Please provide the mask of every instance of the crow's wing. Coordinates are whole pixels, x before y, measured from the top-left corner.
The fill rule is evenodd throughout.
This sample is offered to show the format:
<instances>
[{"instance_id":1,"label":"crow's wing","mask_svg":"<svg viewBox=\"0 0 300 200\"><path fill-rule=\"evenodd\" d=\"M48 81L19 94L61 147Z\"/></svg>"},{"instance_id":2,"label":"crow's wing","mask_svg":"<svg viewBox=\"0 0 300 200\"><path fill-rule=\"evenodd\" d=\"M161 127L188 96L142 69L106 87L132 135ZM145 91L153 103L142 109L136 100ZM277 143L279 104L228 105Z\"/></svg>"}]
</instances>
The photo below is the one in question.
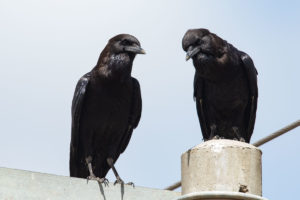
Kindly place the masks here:
<instances>
[{"instance_id":1,"label":"crow's wing","mask_svg":"<svg viewBox=\"0 0 300 200\"><path fill-rule=\"evenodd\" d=\"M127 130L123 137L120 147L119 152L119 154L123 153L128 145L132 134L134 128L135 129L137 127L140 120L142 109L142 102L140 86L138 80L134 78L132 78L132 98L131 103L130 114L129 116Z\"/></svg>"},{"instance_id":2,"label":"crow's wing","mask_svg":"<svg viewBox=\"0 0 300 200\"><path fill-rule=\"evenodd\" d=\"M77 172L78 162L78 146L79 134L80 118L84 100L86 95L87 86L88 86L91 74L90 72L81 77L76 86L72 102L72 106L71 110L72 116L72 121L70 151L70 161L69 165L70 169L70 175L72 176L76 176Z\"/></svg>"},{"instance_id":3,"label":"crow's wing","mask_svg":"<svg viewBox=\"0 0 300 200\"><path fill-rule=\"evenodd\" d=\"M205 140L209 139L210 133L208 127L209 127L205 113L205 103L206 105L205 99L205 95L203 92L204 85L204 81L200 74L196 71L194 79L194 98L196 102L196 107L201 129L203 137L204 141Z\"/></svg>"},{"instance_id":4,"label":"crow's wing","mask_svg":"<svg viewBox=\"0 0 300 200\"><path fill-rule=\"evenodd\" d=\"M245 122L246 132L245 139L249 144L253 131L255 122L257 105L258 92L257 79L257 74L258 74L253 62L250 56L243 52L241 52L240 57L243 63L243 66L245 70L248 81L248 83L250 94L250 98L247 105L246 110Z\"/></svg>"}]
</instances>

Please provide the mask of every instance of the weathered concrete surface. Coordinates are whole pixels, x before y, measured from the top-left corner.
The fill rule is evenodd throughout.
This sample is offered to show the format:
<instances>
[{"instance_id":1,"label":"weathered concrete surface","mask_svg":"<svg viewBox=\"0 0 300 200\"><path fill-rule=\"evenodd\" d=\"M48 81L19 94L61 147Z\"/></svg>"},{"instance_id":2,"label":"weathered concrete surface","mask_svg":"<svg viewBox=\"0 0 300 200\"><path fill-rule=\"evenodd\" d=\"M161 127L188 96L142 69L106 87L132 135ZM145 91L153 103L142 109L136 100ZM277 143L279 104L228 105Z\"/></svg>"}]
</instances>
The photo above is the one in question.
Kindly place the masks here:
<instances>
[{"instance_id":1,"label":"weathered concrete surface","mask_svg":"<svg viewBox=\"0 0 300 200\"><path fill-rule=\"evenodd\" d=\"M211 140L200 144L183 154L181 158L182 178L182 193L183 195L195 192L210 191L224 191L237 192L241 191L246 193L262 196L262 192L261 151L256 147L250 144L232 140L220 139L222 140Z\"/></svg>"},{"instance_id":2,"label":"weathered concrete surface","mask_svg":"<svg viewBox=\"0 0 300 200\"><path fill-rule=\"evenodd\" d=\"M0 199L3 200L173 200L180 196L180 193L162 190L138 187L126 186L122 187L119 185L114 186L111 182L108 187L101 186L95 181L90 181L88 182L84 179L66 177L20 170L4 168L0 168Z\"/></svg>"}]
</instances>

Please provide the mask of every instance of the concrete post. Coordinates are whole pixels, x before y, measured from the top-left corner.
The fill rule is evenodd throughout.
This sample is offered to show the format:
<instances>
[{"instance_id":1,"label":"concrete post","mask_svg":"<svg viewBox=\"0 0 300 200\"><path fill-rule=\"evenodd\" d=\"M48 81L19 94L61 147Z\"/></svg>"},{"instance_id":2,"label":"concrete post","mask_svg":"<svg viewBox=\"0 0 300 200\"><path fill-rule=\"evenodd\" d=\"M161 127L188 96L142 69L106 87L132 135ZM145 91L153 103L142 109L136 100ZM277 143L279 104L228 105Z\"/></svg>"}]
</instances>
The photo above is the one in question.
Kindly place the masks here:
<instances>
[{"instance_id":1,"label":"concrete post","mask_svg":"<svg viewBox=\"0 0 300 200\"><path fill-rule=\"evenodd\" d=\"M262 199L262 184L261 151L256 147L250 144L232 140L221 139L219 140L211 140L200 144L184 153L181 158L182 194L183 196L179 199L224 199L228 200L233 199Z\"/></svg>"}]
</instances>

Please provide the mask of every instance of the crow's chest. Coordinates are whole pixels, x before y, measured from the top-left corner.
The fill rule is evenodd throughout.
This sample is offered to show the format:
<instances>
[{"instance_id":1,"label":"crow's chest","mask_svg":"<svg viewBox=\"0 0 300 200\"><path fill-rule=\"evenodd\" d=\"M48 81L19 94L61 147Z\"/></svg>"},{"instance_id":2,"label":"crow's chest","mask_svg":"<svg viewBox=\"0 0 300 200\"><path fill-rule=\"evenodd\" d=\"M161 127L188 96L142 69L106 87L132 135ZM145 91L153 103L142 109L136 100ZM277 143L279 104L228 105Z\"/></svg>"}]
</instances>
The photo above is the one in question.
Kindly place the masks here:
<instances>
[{"instance_id":1,"label":"crow's chest","mask_svg":"<svg viewBox=\"0 0 300 200\"><path fill-rule=\"evenodd\" d=\"M87 115L93 116L92 118L95 122L99 122L103 121L115 123L116 122L127 122L130 112L132 97L131 99L132 89L130 86L126 85L100 86L96 86L92 85L90 88L87 100L85 104Z\"/></svg>"},{"instance_id":2,"label":"crow's chest","mask_svg":"<svg viewBox=\"0 0 300 200\"><path fill-rule=\"evenodd\" d=\"M247 80L241 77L235 77L228 81L224 82L216 82L206 81L204 90L207 103L219 108L224 109L231 109L239 107L243 107L247 104L249 96L249 90Z\"/></svg>"}]
</instances>

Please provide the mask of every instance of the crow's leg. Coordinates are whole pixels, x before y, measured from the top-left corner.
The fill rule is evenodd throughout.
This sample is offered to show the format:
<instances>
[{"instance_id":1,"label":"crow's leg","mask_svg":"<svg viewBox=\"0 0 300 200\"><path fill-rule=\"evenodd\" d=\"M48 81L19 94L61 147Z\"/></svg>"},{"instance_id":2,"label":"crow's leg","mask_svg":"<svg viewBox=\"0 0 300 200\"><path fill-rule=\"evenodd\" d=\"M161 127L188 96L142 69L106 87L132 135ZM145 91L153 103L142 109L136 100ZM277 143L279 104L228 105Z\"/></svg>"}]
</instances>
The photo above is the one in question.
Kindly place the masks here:
<instances>
[{"instance_id":1,"label":"crow's leg","mask_svg":"<svg viewBox=\"0 0 300 200\"><path fill-rule=\"evenodd\" d=\"M219 135L216 134L217 130L216 132L216 128L217 128L215 124L212 124L210 127L210 131L211 129L209 140L212 139L220 139Z\"/></svg>"},{"instance_id":2,"label":"crow's leg","mask_svg":"<svg viewBox=\"0 0 300 200\"><path fill-rule=\"evenodd\" d=\"M88 166L88 171L89 169L90 176L87 177L87 181L90 180L95 180L99 182L99 183L103 183L106 186L108 186L108 180L104 177L102 178L96 177L94 173L93 174L92 163L92 158L93 157L89 156L86 158L86 162Z\"/></svg>"},{"instance_id":3,"label":"crow's leg","mask_svg":"<svg viewBox=\"0 0 300 200\"><path fill-rule=\"evenodd\" d=\"M119 175L115 167L114 166L114 160L111 158L107 158L107 162L109 166L110 166L113 171L114 174L116 178L116 182L115 180L114 185L118 183L120 184L124 184L124 182ZM134 184L133 182L129 182L129 183L126 184L128 185L132 185L134 188Z\"/></svg>"},{"instance_id":4,"label":"crow's leg","mask_svg":"<svg viewBox=\"0 0 300 200\"><path fill-rule=\"evenodd\" d=\"M235 136L234 140L236 137L237 139L238 140L242 142L245 142L245 140L241 135L239 131L239 128L235 126L233 127L232 128Z\"/></svg>"}]
</instances>

